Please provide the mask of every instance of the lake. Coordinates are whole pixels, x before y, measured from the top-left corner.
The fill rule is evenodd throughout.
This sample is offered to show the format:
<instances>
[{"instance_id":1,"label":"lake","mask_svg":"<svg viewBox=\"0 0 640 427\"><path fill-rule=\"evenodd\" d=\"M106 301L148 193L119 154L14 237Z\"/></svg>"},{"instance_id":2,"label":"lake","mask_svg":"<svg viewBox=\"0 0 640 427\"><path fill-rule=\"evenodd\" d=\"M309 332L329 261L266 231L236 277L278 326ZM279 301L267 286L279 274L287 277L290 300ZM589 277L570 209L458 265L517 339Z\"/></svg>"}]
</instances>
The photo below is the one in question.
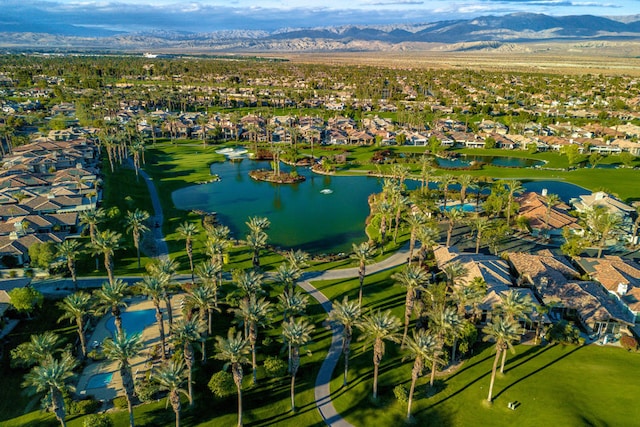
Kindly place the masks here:
<instances>
[{"instance_id":1,"label":"lake","mask_svg":"<svg viewBox=\"0 0 640 427\"><path fill-rule=\"evenodd\" d=\"M445 168L466 168L470 166L472 162L479 162L495 166L502 167L528 168L545 165L543 161L531 159L503 156L495 156L467 155L463 154L455 158L444 158L436 157L436 161L439 166Z\"/></svg>"},{"instance_id":2,"label":"lake","mask_svg":"<svg viewBox=\"0 0 640 427\"><path fill-rule=\"evenodd\" d=\"M245 223L250 216L265 216L271 221L271 227L268 231L269 242L275 246L298 248L313 254L324 253L350 252L352 243L358 243L366 240L365 230L365 219L369 215L368 196L381 191L382 179L365 176L325 176L312 173L308 168L297 168L298 172L307 178L306 182L290 185L280 185L252 180L248 175L249 170L270 168L269 162L245 159L240 162L214 163L211 167L212 174L220 176L220 181L191 186L176 191L171 195L175 206L181 209L216 212L218 220L230 228L235 238L244 239L249 230ZM533 181L522 184L527 190L540 192L544 188L565 200L590 191L569 183L552 181ZM407 186L411 189L419 187L419 182L407 181ZM289 170L283 165L282 170Z\"/></svg>"}]
</instances>

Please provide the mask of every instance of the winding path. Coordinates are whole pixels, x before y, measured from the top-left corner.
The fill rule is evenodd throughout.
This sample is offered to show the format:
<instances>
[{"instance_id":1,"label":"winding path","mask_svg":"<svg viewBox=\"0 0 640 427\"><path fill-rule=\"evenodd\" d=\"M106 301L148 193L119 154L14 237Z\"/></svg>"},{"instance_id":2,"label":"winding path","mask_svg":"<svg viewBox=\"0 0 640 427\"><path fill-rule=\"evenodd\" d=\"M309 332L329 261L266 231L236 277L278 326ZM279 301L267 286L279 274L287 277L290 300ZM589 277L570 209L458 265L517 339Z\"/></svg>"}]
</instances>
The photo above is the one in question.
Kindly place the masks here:
<instances>
[{"instance_id":1,"label":"winding path","mask_svg":"<svg viewBox=\"0 0 640 427\"><path fill-rule=\"evenodd\" d=\"M354 427L340 416L333 405L330 393L330 384L333 372L339 362L342 351L342 328L339 324L331 323L332 335L331 344L326 357L321 366L316 379L314 390L315 401L321 416L327 425L334 427ZM326 296L311 284L310 279L315 281L353 278L358 276L358 268L349 268L345 269L305 273L297 284L312 296L328 314L332 309L332 303ZM367 266L367 275L379 272L406 263L409 248L405 247L381 262Z\"/></svg>"}]
</instances>

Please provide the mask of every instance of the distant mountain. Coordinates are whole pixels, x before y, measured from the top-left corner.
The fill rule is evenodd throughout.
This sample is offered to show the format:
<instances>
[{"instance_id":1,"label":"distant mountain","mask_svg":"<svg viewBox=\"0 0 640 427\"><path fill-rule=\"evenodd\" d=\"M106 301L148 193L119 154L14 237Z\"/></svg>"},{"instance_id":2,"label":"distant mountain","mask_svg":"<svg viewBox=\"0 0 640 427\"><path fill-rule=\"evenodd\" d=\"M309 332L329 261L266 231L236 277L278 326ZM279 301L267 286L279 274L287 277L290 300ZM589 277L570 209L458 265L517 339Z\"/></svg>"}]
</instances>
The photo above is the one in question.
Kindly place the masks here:
<instances>
[{"instance_id":1,"label":"distant mountain","mask_svg":"<svg viewBox=\"0 0 640 427\"><path fill-rule=\"evenodd\" d=\"M109 31L79 26L62 34L56 31L55 27L43 27L44 31L35 32L35 28L31 27L32 32L0 32L0 47L16 49L58 50L63 49L134 50L142 51L151 49L171 51L186 49L197 51L227 52L252 51L362 51L419 49L430 43L453 45L450 50L461 49L496 48L513 43L551 41L638 40L640 36L640 15L610 18L588 15L560 17L529 13L517 13L501 16L488 16L465 20L453 20L430 23L375 26L356 25L337 27L282 29L273 32L234 30L205 33L171 32L158 31L133 33Z\"/></svg>"}]
</instances>

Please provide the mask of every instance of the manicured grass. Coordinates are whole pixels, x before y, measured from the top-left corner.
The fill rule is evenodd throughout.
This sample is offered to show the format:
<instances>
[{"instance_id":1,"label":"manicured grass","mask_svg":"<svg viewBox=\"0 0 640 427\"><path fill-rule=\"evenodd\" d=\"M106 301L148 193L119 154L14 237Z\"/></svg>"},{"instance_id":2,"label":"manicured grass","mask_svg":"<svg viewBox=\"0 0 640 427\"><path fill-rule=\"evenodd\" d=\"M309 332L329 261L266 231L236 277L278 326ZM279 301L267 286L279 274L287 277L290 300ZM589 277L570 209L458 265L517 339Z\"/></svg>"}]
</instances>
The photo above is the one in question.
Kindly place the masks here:
<instances>
[{"instance_id":1,"label":"manicured grass","mask_svg":"<svg viewBox=\"0 0 640 427\"><path fill-rule=\"evenodd\" d=\"M636 405L637 385L633 379L640 373L639 354L627 352L619 348L601 347L593 345L584 347L560 346L517 346L515 355L509 353L504 375L497 374L494 390L494 401L491 405L486 402L494 353L492 346L484 345L477 355L466 361L458 371L440 377L436 383L436 392L431 392L428 383L428 369L418 382L413 409L416 424L432 426L451 425L469 426L474 425L508 426L573 425L636 425L640 410ZM371 402L372 365L370 352L362 353L355 349L350 364L353 368L350 385L343 388L339 368L335 373L331 388L335 406L349 421L358 425L401 425L405 423L406 405L398 403L393 395L392 388L399 384L410 385L412 362L404 362L396 347L389 346L381 370L379 389L380 396L377 402ZM522 404L514 411L507 408L508 402L518 401Z\"/></svg>"}]
</instances>

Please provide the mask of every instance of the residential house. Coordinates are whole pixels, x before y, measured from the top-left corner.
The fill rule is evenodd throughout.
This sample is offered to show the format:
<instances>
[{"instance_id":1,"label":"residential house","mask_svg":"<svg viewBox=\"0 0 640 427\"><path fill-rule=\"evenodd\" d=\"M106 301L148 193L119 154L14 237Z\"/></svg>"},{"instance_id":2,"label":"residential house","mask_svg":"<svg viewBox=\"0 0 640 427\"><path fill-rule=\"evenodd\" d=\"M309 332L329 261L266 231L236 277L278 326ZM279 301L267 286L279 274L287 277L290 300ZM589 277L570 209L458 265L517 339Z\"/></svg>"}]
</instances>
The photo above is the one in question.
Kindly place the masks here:
<instances>
[{"instance_id":1,"label":"residential house","mask_svg":"<svg viewBox=\"0 0 640 427\"><path fill-rule=\"evenodd\" d=\"M578 219L567 212L571 208L562 201L548 210L546 194L542 195L532 192L525 192L514 200L519 204L518 215L527 219L532 235L549 237L554 236L561 236L562 230L566 227L575 232L579 232L582 228L578 223Z\"/></svg>"}]
</instances>

